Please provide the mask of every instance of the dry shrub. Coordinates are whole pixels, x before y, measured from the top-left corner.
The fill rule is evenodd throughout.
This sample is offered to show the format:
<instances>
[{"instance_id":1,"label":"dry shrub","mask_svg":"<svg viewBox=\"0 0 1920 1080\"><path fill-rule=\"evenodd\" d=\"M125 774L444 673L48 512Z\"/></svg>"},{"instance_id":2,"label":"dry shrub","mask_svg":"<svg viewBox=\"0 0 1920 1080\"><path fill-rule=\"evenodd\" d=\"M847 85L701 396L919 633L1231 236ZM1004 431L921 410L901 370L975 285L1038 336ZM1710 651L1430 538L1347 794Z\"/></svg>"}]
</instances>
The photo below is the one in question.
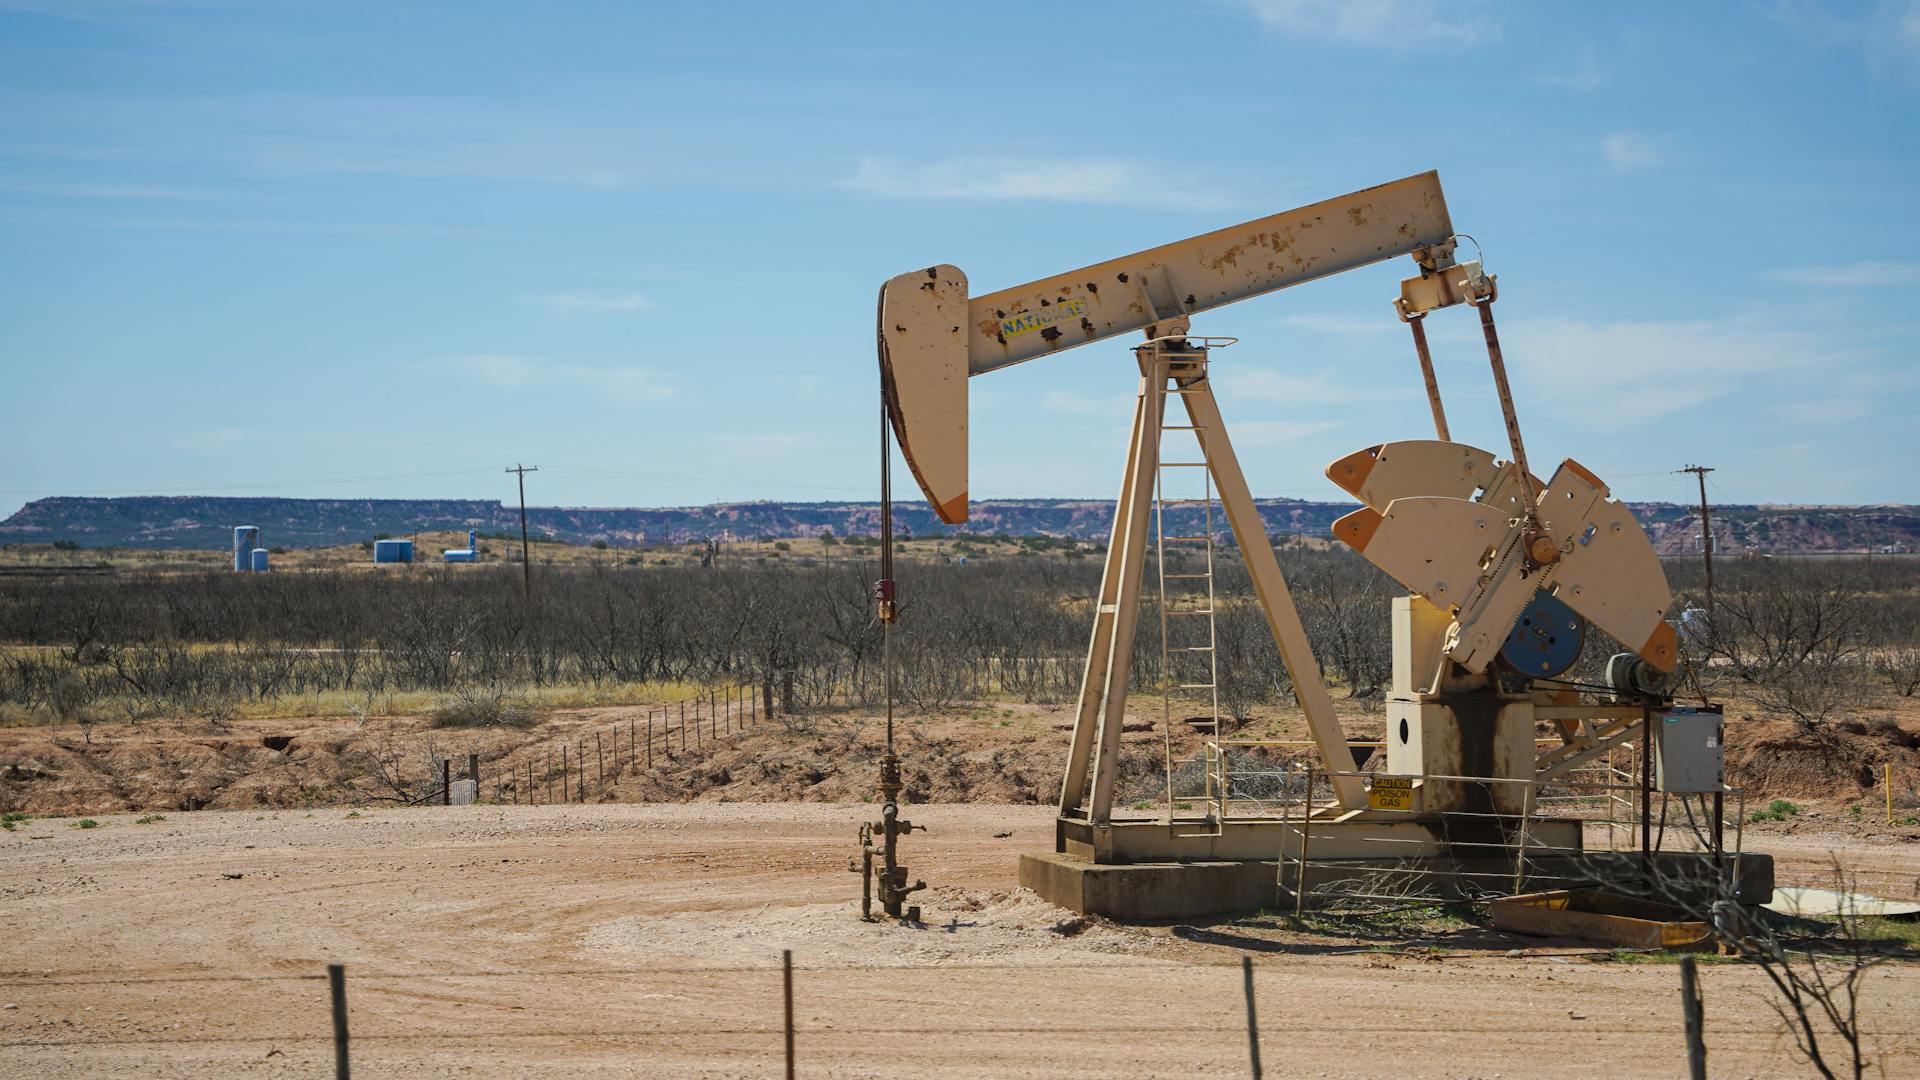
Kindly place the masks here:
<instances>
[{"instance_id":1,"label":"dry shrub","mask_svg":"<svg viewBox=\"0 0 1920 1080\"><path fill-rule=\"evenodd\" d=\"M462 688L441 701L428 715L431 726L437 728L470 728L496 726L530 728L538 722L531 705L523 698L509 695L499 688Z\"/></svg>"}]
</instances>

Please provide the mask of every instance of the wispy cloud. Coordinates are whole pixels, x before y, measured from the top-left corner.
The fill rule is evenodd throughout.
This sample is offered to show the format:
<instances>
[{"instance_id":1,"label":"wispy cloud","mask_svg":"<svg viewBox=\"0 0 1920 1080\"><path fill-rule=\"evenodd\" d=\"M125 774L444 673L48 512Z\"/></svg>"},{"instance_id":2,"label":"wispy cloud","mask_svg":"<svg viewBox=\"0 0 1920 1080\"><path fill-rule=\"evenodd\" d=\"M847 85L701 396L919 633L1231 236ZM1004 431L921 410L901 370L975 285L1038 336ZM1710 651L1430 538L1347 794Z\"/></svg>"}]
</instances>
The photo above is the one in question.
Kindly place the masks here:
<instances>
[{"instance_id":1,"label":"wispy cloud","mask_svg":"<svg viewBox=\"0 0 1920 1080\"><path fill-rule=\"evenodd\" d=\"M1533 76L1531 80L1534 84L1571 90L1582 93L1592 93L1606 84L1608 76L1601 66L1595 52L1590 46L1580 50L1573 59L1554 70Z\"/></svg>"},{"instance_id":2,"label":"wispy cloud","mask_svg":"<svg viewBox=\"0 0 1920 1080\"><path fill-rule=\"evenodd\" d=\"M1261 368L1247 368L1224 372L1215 379L1230 385L1234 397L1298 406L1328 406L1409 396L1413 391L1405 386L1388 388L1345 380L1327 371L1298 374L1287 373Z\"/></svg>"},{"instance_id":3,"label":"wispy cloud","mask_svg":"<svg viewBox=\"0 0 1920 1080\"><path fill-rule=\"evenodd\" d=\"M1851 263L1825 266L1807 266L1787 268L1773 272L1771 276L1778 280L1790 283L1827 287L1854 287L1908 285L1920 283L1920 262L1906 262L1865 260Z\"/></svg>"},{"instance_id":4,"label":"wispy cloud","mask_svg":"<svg viewBox=\"0 0 1920 1080\"><path fill-rule=\"evenodd\" d=\"M1550 405L1556 418L1599 427L1642 429L1650 422L1726 397L1754 380L1776 380L1790 370L1834 370L1854 359L1807 332L1766 327L1746 318L1687 320L1592 322L1568 319L1520 320L1503 329L1505 358L1526 379L1527 394Z\"/></svg>"},{"instance_id":5,"label":"wispy cloud","mask_svg":"<svg viewBox=\"0 0 1920 1080\"><path fill-rule=\"evenodd\" d=\"M1266 420L1241 421L1231 426L1230 438L1234 443L1242 445L1269 445L1292 442L1331 430L1340 425L1334 421L1320 421L1270 419Z\"/></svg>"},{"instance_id":6,"label":"wispy cloud","mask_svg":"<svg viewBox=\"0 0 1920 1080\"><path fill-rule=\"evenodd\" d=\"M1233 4L1252 13L1267 28L1286 35L1403 51L1443 48L1464 48L1500 38L1501 26L1484 12L1463 11L1463 5L1431 0L1230 0Z\"/></svg>"},{"instance_id":7,"label":"wispy cloud","mask_svg":"<svg viewBox=\"0 0 1920 1080\"><path fill-rule=\"evenodd\" d=\"M1285 324L1318 333L1335 336L1374 336L1391 332L1399 321L1389 313L1377 318L1367 318L1310 313L1286 315L1282 320Z\"/></svg>"},{"instance_id":8,"label":"wispy cloud","mask_svg":"<svg viewBox=\"0 0 1920 1080\"><path fill-rule=\"evenodd\" d=\"M1609 167L1619 172L1637 171L1651 168L1664 162L1665 156L1656 140L1643 133L1632 131L1623 131L1607 135L1601 141L1600 147L1605 160Z\"/></svg>"},{"instance_id":9,"label":"wispy cloud","mask_svg":"<svg viewBox=\"0 0 1920 1080\"><path fill-rule=\"evenodd\" d=\"M1856 397L1826 397L1799 400L1780 405L1774 411L1783 418L1800 424L1817 425L1832 425L1848 423L1859 419L1872 411L1867 399Z\"/></svg>"},{"instance_id":10,"label":"wispy cloud","mask_svg":"<svg viewBox=\"0 0 1920 1080\"><path fill-rule=\"evenodd\" d=\"M1920 0L1884 0L1876 10L1868 37L1868 61L1870 69L1877 75L1908 80L1920 79Z\"/></svg>"},{"instance_id":11,"label":"wispy cloud","mask_svg":"<svg viewBox=\"0 0 1920 1080\"><path fill-rule=\"evenodd\" d=\"M629 402L661 401L677 396L677 388L666 373L638 366L596 367L554 363L509 355L479 354L441 360L429 366L441 375L460 374L499 387L514 389L549 387L585 388L615 400Z\"/></svg>"},{"instance_id":12,"label":"wispy cloud","mask_svg":"<svg viewBox=\"0 0 1920 1080\"><path fill-rule=\"evenodd\" d=\"M1125 417L1130 415L1136 401L1135 397L1102 396L1097 397L1060 391L1051 391L1041 401L1046 410L1064 414L1110 417Z\"/></svg>"},{"instance_id":13,"label":"wispy cloud","mask_svg":"<svg viewBox=\"0 0 1920 1080\"><path fill-rule=\"evenodd\" d=\"M172 441L176 449L187 451L202 451L224 449L260 437L260 432L249 429L235 428L218 428L189 432L179 436Z\"/></svg>"},{"instance_id":14,"label":"wispy cloud","mask_svg":"<svg viewBox=\"0 0 1920 1080\"><path fill-rule=\"evenodd\" d=\"M209 197L209 193L190 189L122 184L82 183L0 183L0 190L32 194L71 198L147 200L183 200Z\"/></svg>"},{"instance_id":15,"label":"wispy cloud","mask_svg":"<svg viewBox=\"0 0 1920 1080\"><path fill-rule=\"evenodd\" d=\"M567 312L607 312L630 313L652 310L656 306L650 298L639 292L624 293L564 293L522 297L524 302L553 310Z\"/></svg>"},{"instance_id":16,"label":"wispy cloud","mask_svg":"<svg viewBox=\"0 0 1920 1080\"><path fill-rule=\"evenodd\" d=\"M1211 209L1231 205L1238 200L1196 184L1193 175L1158 172L1134 162L1102 159L1036 159L992 157L962 157L917 164L882 158L865 158L845 186L866 194L890 198L990 201L1033 201L1146 206L1181 209Z\"/></svg>"},{"instance_id":17,"label":"wispy cloud","mask_svg":"<svg viewBox=\"0 0 1920 1080\"><path fill-rule=\"evenodd\" d=\"M1793 30L1802 39L1857 50L1870 74L1887 81L1920 81L1920 0L1881 0L1870 7L1863 5L1830 5L1819 0L1777 0L1766 10L1769 17Z\"/></svg>"},{"instance_id":18,"label":"wispy cloud","mask_svg":"<svg viewBox=\"0 0 1920 1080\"><path fill-rule=\"evenodd\" d=\"M1821 371L1817 391L1801 396L1795 396L1771 408L1775 414L1798 424L1818 426L1835 426L1851 423L1875 412L1890 402L1898 402L1901 396L1920 387L1920 372L1880 366L1862 365L1851 371L1836 372L1825 368Z\"/></svg>"}]
</instances>

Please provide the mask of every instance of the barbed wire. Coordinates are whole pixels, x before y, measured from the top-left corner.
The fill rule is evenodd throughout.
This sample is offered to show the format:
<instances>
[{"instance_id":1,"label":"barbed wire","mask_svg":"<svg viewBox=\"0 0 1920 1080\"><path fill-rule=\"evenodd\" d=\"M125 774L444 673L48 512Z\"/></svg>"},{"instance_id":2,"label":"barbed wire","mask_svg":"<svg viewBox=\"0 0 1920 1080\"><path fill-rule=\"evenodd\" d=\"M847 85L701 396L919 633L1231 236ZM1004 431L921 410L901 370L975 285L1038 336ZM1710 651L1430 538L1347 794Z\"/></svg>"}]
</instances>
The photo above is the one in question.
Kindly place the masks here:
<instances>
[{"instance_id":1,"label":"barbed wire","mask_svg":"<svg viewBox=\"0 0 1920 1080\"><path fill-rule=\"evenodd\" d=\"M479 1040L594 1039L634 1042L696 1037L783 1036L785 1029L779 1026L691 1027L637 1031L630 1028L412 1032L353 1033L353 1041L424 1041L463 1042ZM1106 1026L1050 1026L1004 1025L836 1028L795 1025L796 1036L844 1034L860 1037L876 1035L913 1036L936 1035L1241 1035L1245 1029L1237 1025L1153 1025L1122 1024ZM153 1045L332 1043L331 1035L274 1034L257 1036L221 1035L161 1038L113 1037L53 1040L0 1040L0 1047L67 1047ZM1466 1026L1451 1024L1421 1026L1400 1024L1369 1026L1348 1024L1304 1025L1289 1021L1286 1028L1289 1033L1330 1035L1357 1034L1481 1034L1563 1039L1567 1030L1527 1030L1510 1025ZM1775 1037L1780 1033L1773 1027L1715 1024L1716 1035ZM1597 1026L1583 1021L1577 1030L1583 1034L1646 1035L1648 1026ZM1910 1037L1920 1032L1875 1029L1875 1037Z\"/></svg>"}]
</instances>

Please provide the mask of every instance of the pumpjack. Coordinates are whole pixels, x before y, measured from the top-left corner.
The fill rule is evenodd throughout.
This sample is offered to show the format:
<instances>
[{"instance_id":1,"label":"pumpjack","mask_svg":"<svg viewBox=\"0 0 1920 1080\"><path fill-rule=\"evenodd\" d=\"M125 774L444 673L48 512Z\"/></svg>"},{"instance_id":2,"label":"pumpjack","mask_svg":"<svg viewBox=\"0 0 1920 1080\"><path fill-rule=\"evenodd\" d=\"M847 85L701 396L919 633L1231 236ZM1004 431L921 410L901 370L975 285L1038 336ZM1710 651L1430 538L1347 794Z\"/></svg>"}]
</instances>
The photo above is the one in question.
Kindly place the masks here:
<instances>
[{"instance_id":1,"label":"pumpjack","mask_svg":"<svg viewBox=\"0 0 1920 1080\"><path fill-rule=\"evenodd\" d=\"M1022 857L1021 880L1068 907L1114 914L1179 916L1231 905L1214 886L1192 887L1204 868L1263 865L1305 852L1301 822L1233 810L1224 782L1215 798L1183 805L1170 789L1160 810L1116 809L1116 777L1147 563L1157 561L1164 688L1214 702L1196 726L1222 736L1214 623L1216 510L1233 538L1309 729L1331 798L1308 809L1317 856L1362 858L1389 842L1400 856L1447 858L1458 838L1451 815L1526 815L1535 789L1628 742L1646 744L1652 717L1668 706L1679 641L1665 616L1673 600L1656 552L1632 513L1594 472L1569 457L1544 481L1530 470L1494 320L1498 283L1478 259L1463 261L1437 173L1428 172L977 297L961 269L943 263L890 278L879 294L878 341L885 420L929 505L949 525L967 521L969 380L1127 333L1143 335L1133 350L1139 378L1132 427L1058 803L1055 852ZM1386 703L1385 767L1377 779L1359 771L1231 440L1209 371L1215 354L1236 339L1195 335L1193 318L1218 308L1404 255L1415 264L1391 305L1411 333L1435 429L1434 437L1385 442L1338 457L1325 474L1362 505L1333 524L1332 535L1407 589L1392 602L1393 676ZM1508 442L1505 457L1451 439L1424 324L1430 313L1462 306L1477 313ZM1586 688L1562 678L1577 664L1590 628L1620 643L1605 686ZM1204 488L1200 528L1171 535L1170 476L1198 477ZM1184 460L1163 454L1163 436L1174 431L1194 449ZM1578 849L1578 823L1555 839ZM1125 868L1153 869L1115 886ZM1536 724L1558 735L1540 744Z\"/></svg>"}]
</instances>

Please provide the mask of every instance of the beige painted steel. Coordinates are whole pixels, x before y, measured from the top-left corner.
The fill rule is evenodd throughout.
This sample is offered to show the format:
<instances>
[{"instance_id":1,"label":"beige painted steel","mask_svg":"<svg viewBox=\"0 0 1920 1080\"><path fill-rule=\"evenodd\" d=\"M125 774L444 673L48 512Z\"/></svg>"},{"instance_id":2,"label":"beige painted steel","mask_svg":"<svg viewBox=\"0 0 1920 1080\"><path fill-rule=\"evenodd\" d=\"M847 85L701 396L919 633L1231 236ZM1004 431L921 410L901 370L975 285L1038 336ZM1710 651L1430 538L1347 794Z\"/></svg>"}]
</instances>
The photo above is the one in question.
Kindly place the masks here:
<instances>
[{"instance_id":1,"label":"beige painted steel","mask_svg":"<svg viewBox=\"0 0 1920 1080\"><path fill-rule=\"evenodd\" d=\"M1274 818L1237 818L1224 821L1218 833L1184 833L1162 820L1120 819L1104 825L1068 820L1060 821L1060 853L1101 864L1167 861L1268 861L1300 858L1300 818L1289 820ZM1446 855L1450 844L1435 825L1403 817L1387 820L1366 819L1322 820L1316 817L1310 827L1313 860L1379 858L1384 850L1399 858ZM1581 845L1580 822L1539 819L1531 825L1537 832L1537 845L1577 850Z\"/></svg>"},{"instance_id":2,"label":"beige painted steel","mask_svg":"<svg viewBox=\"0 0 1920 1080\"><path fill-rule=\"evenodd\" d=\"M1414 318L1436 309L1471 301L1481 301L1494 294L1495 276L1486 274L1480 262L1468 261L1405 279L1402 284L1402 295L1394 304L1402 320Z\"/></svg>"},{"instance_id":3,"label":"beige painted steel","mask_svg":"<svg viewBox=\"0 0 1920 1080\"><path fill-rule=\"evenodd\" d=\"M1518 562L1519 530L1500 511L1476 501L1436 496L1420 496L1395 499L1359 551L1381 569L1440 608L1460 612L1481 595L1508 563ZM1376 514L1369 508L1348 516Z\"/></svg>"},{"instance_id":4,"label":"beige painted steel","mask_svg":"<svg viewBox=\"0 0 1920 1080\"><path fill-rule=\"evenodd\" d=\"M1494 483L1498 470L1494 454L1465 444L1435 440L1410 440L1389 443L1363 450L1330 464L1325 471L1329 479L1373 509L1381 513L1397 498L1431 495L1468 500Z\"/></svg>"},{"instance_id":5,"label":"beige painted steel","mask_svg":"<svg viewBox=\"0 0 1920 1080\"><path fill-rule=\"evenodd\" d=\"M1535 778L1542 782L1559 778L1620 746L1641 740L1644 728L1644 712L1642 707L1632 707L1628 716L1609 715L1599 709L1589 707L1580 709L1574 720L1576 732L1567 742L1540 754L1535 763ZM1547 716L1549 710L1536 709L1536 719L1562 719L1558 716Z\"/></svg>"},{"instance_id":6,"label":"beige painted steel","mask_svg":"<svg viewBox=\"0 0 1920 1080\"><path fill-rule=\"evenodd\" d=\"M879 352L886 398L895 436L924 495L943 521L955 523L966 521L968 496L968 396L964 325L967 304L967 278L958 268L944 264L895 278L882 287L879 309Z\"/></svg>"},{"instance_id":7,"label":"beige painted steel","mask_svg":"<svg viewBox=\"0 0 1920 1080\"><path fill-rule=\"evenodd\" d=\"M1598 628L1635 650L1661 670L1671 670L1677 658L1675 637L1664 619L1672 600L1657 553L1633 514L1624 504L1607 498L1588 517L1595 532L1577 537L1557 566L1558 597Z\"/></svg>"},{"instance_id":8,"label":"beige painted steel","mask_svg":"<svg viewBox=\"0 0 1920 1080\"><path fill-rule=\"evenodd\" d=\"M1530 793L1528 782L1535 778L1534 707L1528 700L1499 699L1489 694L1469 714L1483 712L1471 729L1462 723L1462 714L1472 707L1466 702L1431 697L1407 698L1392 696L1387 701L1388 760L1387 775L1425 777L1415 784L1416 813L1478 812L1523 813ZM1454 779L1461 776L1486 777L1485 783Z\"/></svg>"},{"instance_id":9,"label":"beige painted steel","mask_svg":"<svg viewBox=\"0 0 1920 1080\"><path fill-rule=\"evenodd\" d=\"M1410 698L1436 691L1446 634L1451 622L1450 615L1418 594L1394 597L1392 601L1392 673L1390 693Z\"/></svg>"},{"instance_id":10,"label":"beige painted steel","mask_svg":"<svg viewBox=\"0 0 1920 1080\"><path fill-rule=\"evenodd\" d=\"M1208 379L1200 381L1180 396L1203 444L1220 498L1257 596L1323 761L1331 765L1349 760L1346 742L1319 667L1233 448ZM1367 803L1358 777L1336 776L1332 781L1342 807L1359 808Z\"/></svg>"},{"instance_id":11,"label":"beige painted steel","mask_svg":"<svg viewBox=\"0 0 1920 1080\"><path fill-rule=\"evenodd\" d=\"M1118 505L1075 722L1060 802L1062 815L1083 815L1096 824L1109 822L1146 553L1151 539L1147 518L1159 453L1172 346L1158 341L1140 349L1141 378L1127 468ZM1326 761L1339 762L1346 753L1345 739L1310 645L1235 454L1208 378L1183 381L1175 392L1184 405L1227 518L1317 746ZM1335 777L1335 790L1343 807L1364 807L1365 793L1357 777ZM1190 363L1180 367L1204 371L1204 364Z\"/></svg>"},{"instance_id":12,"label":"beige painted steel","mask_svg":"<svg viewBox=\"0 0 1920 1080\"><path fill-rule=\"evenodd\" d=\"M1148 408L1148 377L1143 372L1138 389L1131 438L1102 575L1102 580L1078 701L1059 807L1062 815L1085 811L1087 779L1094 736L1099 724L1104 697L1110 686L1109 675L1122 583L1129 575L1124 553L1127 534L1134 517L1134 499L1143 445L1150 440L1143 438Z\"/></svg>"},{"instance_id":13,"label":"beige painted steel","mask_svg":"<svg viewBox=\"0 0 1920 1080\"><path fill-rule=\"evenodd\" d=\"M1090 811L1094 822L1109 821L1115 776L1117 772L1133 646L1137 627L1141 587L1149 541L1148 516L1158 461L1159 439L1165 402L1165 381L1154 362L1143 355L1139 426L1134 434L1139 447L1130 455L1132 471L1128 478L1127 517L1119 549L1121 579L1115 600L1116 610L1110 624L1105 680L1098 690L1098 726L1091 780ZM1095 691L1091 686L1082 686L1082 699Z\"/></svg>"},{"instance_id":14,"label":"beige painted steel","mask_svg":"<svg viewBox=\"0 0 1920 1080\"><path fill-rule=\"evenodd\" d=\"M1097 340L1446 243L1454 233L1437 173L1431 171L974 298L969 305L969 371L977 375Z\"/></svg>"},{"instance_id":15,"label":"beige painted steel","mask_svg":"<svg viewBox=\"0 0 1920 1080\"><path fill-rule=\"evenodd\" d=\"M965 274L945 263L896 276L882 286L877 333L891 412L904 457L937 514L950 525L967 521L966 378L1133 330L1160 327L1155 336L1194 313L1405 254L1421 253L1431 267L1451 266L1452 228L1437 172L1421 174L968 300Z\"/></svg>"},{"instance_id":16,"label":"beige painted steel","mask_svg":"<svg viewBox=\"0 0 1920 1080\"><path fill-rule=\"evenodd\" d=\"M1557 553L1557 560L1541 567L1525 558L1527 523L1518 511L1525 488L1511 463L1497 470L1480 501L1441 495L1391 496L1383 512L1370 504L1336 521L1333 533L1408 588L1454 614L1455 626L1446 647L1449 656L1472 672L1484 672L1536 590L1547 587L1585 619L1664 671L1676 661L1676 640L1663 620L1672 599L1656 554L1629 510L1588 470L1568 458L1536 502L1539 525ZM1428 445L1412 455L1420 467L1408 466L1408 477L1457 492L1465 479L1432 475L1450 452ZM1362 452L1333 463L1328 474L1351 489L1366 491L1383 464L1366 465Z\"/></svg>"}]
</instances>

